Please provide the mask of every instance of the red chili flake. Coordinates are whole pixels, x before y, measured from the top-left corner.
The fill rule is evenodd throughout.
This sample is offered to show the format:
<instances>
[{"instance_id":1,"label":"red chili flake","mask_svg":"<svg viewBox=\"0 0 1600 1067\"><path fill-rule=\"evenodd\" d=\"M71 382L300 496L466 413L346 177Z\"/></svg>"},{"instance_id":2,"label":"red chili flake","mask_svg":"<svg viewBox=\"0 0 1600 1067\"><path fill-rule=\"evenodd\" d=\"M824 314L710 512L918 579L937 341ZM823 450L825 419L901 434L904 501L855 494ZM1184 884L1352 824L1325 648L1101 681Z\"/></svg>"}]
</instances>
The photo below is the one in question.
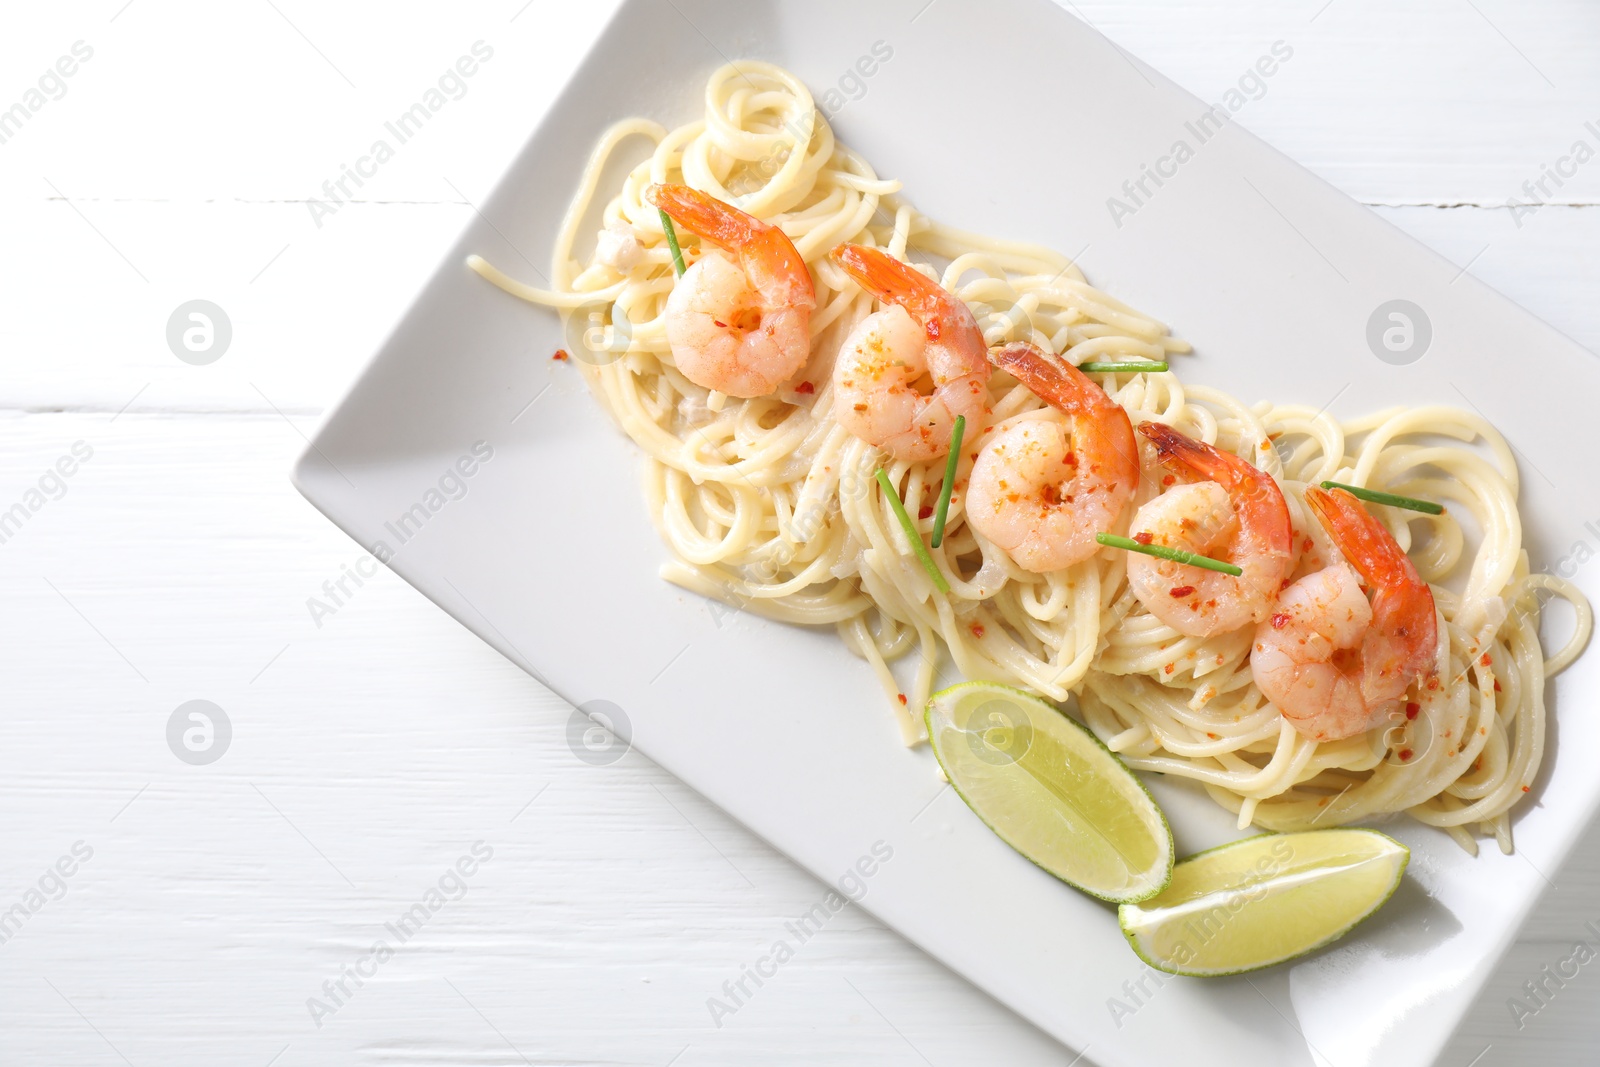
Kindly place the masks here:
<instances>
[{"instance_id":1,"label":"red chili flake","mask_svg":"<svg viewBox=\"0 0 1600 1067\"><path fill-rule=\"evenodd\" d=\"M1133 540L1140 544L1147 545L1153 543L1153 535L1148 532L1138 532L1133 535Z\"/></svg>"},{"instance_id":2,"label":"red chili flake","mask_svg":"<svg viewBox=\"0 0 1600 1067\"><path fill-rule=\"evenodd\" d=\"M815 393L815 387L810 381L803 381L796 386L795 391L798 394L809 395Z\"/></svg>"},{"instance_id":3,"label":"red chili flake","mask_svg":"<svg viewBox=\"0 0 1600 1067\"><path fill-rule=\"evenodd\" d=\"M1484 653L1480 660L1480 666L1487 667L1491 666L1491 657L1489 653Z\"/></svg>"},{"instance_id":4,"label":"red chili flake","mask_svg":"<svg viewBox=\"0 0 1600 1067\"><path fill-rule=\"evenodd\" d=\"M1437 676L1432 676L1427 680L1426 688L1432 691L1437 691L1440 687L1440 683Z\"/></svg>"},{"instance_id":5,"label":"red chili flake","mask_svg":"<svg viewBox=\"0 0 1600 1067\"><path fill-rule=\"evenodd\" d=\"M1182 586L1174 587L1169 590L1169 595L1176 599L1180 599L1191 595L1196 591L1194 586Z\"/></svg>"},{"instance_id":6,"label":"red chili flake","mask_svg":"<svg viewBox=\"0 0 1600 1067\"><path fill-rule=\"evenodd\" d=\"M935 509L931 506L925 505L919 509L918 516L919 519L925 519L933 515Z\"/></svg>"},{"instance_id":7,"label":"red chili flake","mask_svg":"<svg viewBox=\"0 0 1600 1067\"><path fill-rule=\"evenodd\" d=\"M980 639L984 636L985 632L984 625L975 623L970 626L970 630L974 637Z\"/></svg>"},{"instance_id":8,"label":"red chili flake","mask_svg":"<svg viewBox=\"0 0 1600 1067\"><path fill-rule=\"evenodd\" d=\"M1497 678L1493 684L1493 688L1496 693L1501 692L1502 688L1499 680Z\"/></svg>"},{"instance_id":9,"label":"red chili flake","mask_svg":"<svg viewBox=\"0 0 1600 1067\"><path fill-rule=\"evenodd\" d=\"M1161 480L1161 484L1164 486L1172 486L1176 480L1174 475L1170 474L1165 474Z\"/></svg>"},{"instance_id":10,"label":"red chili flake","mask_svg":"<svg viewBox=\"0 0 1600 1067\"><path fill-rule=\"evenodd\" d=\"M898 693L897 697L899 701L902 705L906 705L908 701L906 695L902 693Z\"/></svg>"},{"instance_id":11,"label":"red chili flake","mask_svg":"<svg viewBox=\"0 0 1600 1067\"><path fill-rule=\"evenodd\" d=\"M1399 750L1398 755L1402 762L1409 761L1413 756L1413 751L1408 748Z\"/></svg>"},{"instance_id":12,"label":"red chili flake","mask_svg":"<svg viewBox=\"0 0 1600 1067\"><path fill-rule=\"evenodd\" d=\"M969 458L974 461L978 458L978 452L975 451L969 454Z\"/></svg>"},{"instance_id":13,"label":"red chili flake","mask_svg":"<svg viewBox=\"0 0 1600 1067\"><path fill-rule=\"evenodd\" d=\"M1215 733L1211 732L1207 732L1207 737L1214 740L1219 739L1219 735Z\"/></svg>"},{"instance_id":14,"label":"red chili flake","mask_svg":"<svg viewBox=\"0 0 1600 1067\"><path fill-rule=\"evenodd\" d=\"M1275 630L1282 630L1291 620L1292 616L1288 613L1280 612L1273 615L1271 619L1271 624Z\"/></svg>"},{"instance_id":15,"label":"red chili flake","mask_svg":"<svg viewBox=\"0 0 1600 1067\"><path fill-rule=\"evenodd\" d=\"M1416 702L1407 702L1405 709L1406 718L1409 720L1415 720L1418 716L1420 712L1420 704Z\"/></svg>"},{"instance_id":16,"label":"red chili flake","mask_svg":"<svg viewBox=\"0 0 1600 1067\"><path fill-rule=\"evenodd\" d=\"M713 319L715 325L720 328L727 328L727 324L723 322Z\"/></svg>"},{"instance_id":17,"label":"red chili flake","mask_svg":"<svg viewBox=\"0 0 1600 1067\"><path fill-rule=\"evenodd\" d=\"M1075 467L1078 465L1078 458L1074 452L1069 451L1065 455L1062 462L1067 465Z\"/></svg>"},{"instance_id":18,"label":"red chili flake","mask_svg":"<svg viewBox=\"0 0 1600 1067\"><path fill-rule=\"evenodd\" d=\"M863 411L867 410L867 404L853 404L853 410L858 411Z\"/></svg>"},{"instance_id":19,"label":"red chili flake","mask_svg":"<svg viewBox=\"0 0 1600 1067\"><path fill-rule=\"evenodd\" d=\"M1310 552L1313 547L1313 542L1311 538L1308 537L1303 540L1302 549L1303 552Z\"/></svg>"},{"instance_id":20,"label":"red chili flake","mask_svg":"<svg viewBox=\"0 0 1600 1067\"><path fill-rule=\"evenodd\" d=\"M565 350L559 349L554 354L552 358L555 361L565 361L569 359L569 355Z\"/></svg>"},{"instance_id":21,"label":"red chili flake","mask_svg":"<svg viewBox=\"0 0 1600 1067\"><path fill-rule=\"evenodd\" d=\"M1530 791L1530 787L1525 785L1520 788L1522 792L1526 793Z\"/></svg>"},{"instance_id":22,"label":"red chili flake","mask_svg":"<svg viewBox=\"0 0 1600 1067\"><path fill-rule=\"evenodd\" d=\"M1173 673L1175 669L1175 664L1168 663L1163 667L1164 673L1169 675Z\"/></svg>"}]
</instances>

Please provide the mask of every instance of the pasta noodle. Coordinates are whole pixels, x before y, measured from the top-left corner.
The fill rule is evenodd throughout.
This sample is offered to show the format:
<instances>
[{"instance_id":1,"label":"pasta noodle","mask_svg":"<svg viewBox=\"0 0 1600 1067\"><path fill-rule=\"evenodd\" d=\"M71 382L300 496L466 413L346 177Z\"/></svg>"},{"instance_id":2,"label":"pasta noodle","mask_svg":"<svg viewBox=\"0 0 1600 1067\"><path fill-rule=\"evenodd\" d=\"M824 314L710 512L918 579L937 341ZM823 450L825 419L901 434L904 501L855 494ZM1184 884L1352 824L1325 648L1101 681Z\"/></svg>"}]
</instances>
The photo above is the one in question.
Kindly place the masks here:
<instances>
[{"instance_id":1,"label":"pasta noodle","mask_svg":"<svg viewBox=\"0 0 1600 1067\"><path fill-rule=\"evenodd\" d=\"M1397 408L1347 422L1302 405L1247 404L1214 389L1186 386L1175 372L1098 374L1097 379L1134 421L1158 420L1246 459L1279 481L1299 535L1326 542L1302 501L1304 487L1329 479L1447 503L1441 516L1382 509L1392 532L1434 591L1442 621L1437 656L1439 690L1425 694L1420 711L1340 742L1303 738L1258 690L1248 665L1253 627L1204 639L1183 636L1148 613L1128 590L1125 553L1110 549L1056 573L1030 574L966 524L959 491L952 498L945 538L930 554L951 591L938 593L872 476L882 466L926 536L946 461L900 462L853 436L834 421L827 363L874 302L827 255L841 241L876 247L920 265L970 306L988 344L1026 339L1074 363L1111 359L1166 360L1190 351L1166 326L1091 286L1071 259L1039 246L964 233L921 214L859 155L838 142L801 81L774 65L743 60L711 75L702 119L671 130L643 118L620 122L601 137L556 239L549 288L528 287L473 256L472 268L510 293L567 315L574 356L595 395L645 455L648 504L671 555L661 576L695 592L785 623L831 626L878 676L908 745L922 738L915 716L933 690L962 678L1003 681L1078 707L1085 722L1133 767L1191 779L1248 825L1284 830L1329 825L1400 811L1445 830L1472 852L1479 834L1511 849L1508 813L1534 779L1544 752L1544 682L1581 652L1592 628L1588 605L1572 584L1530 570L1521 540L1515 458L1497 431L1475 415L1443 407ZM649 185L681 182L782 228L811 269L818 301L810 319L816 373L775 395L739 400L693 384L674 366L663 317L675 279L660 214L642 196ZM1039 397L999 371L988 384L992 427L1049 414ZM1562 651L1547 657L1538 634L1542 603L1555 596L1573 605L1574 631ZM600 184L634 142L651 150L612 190ZM599 246L583 262L577 249L602 197ZM955 487L964 486L978 450L972 443L960 455ZM1161 492L1156 479L1144 478L1134 506Z\"/></svg>"}]
</instances>

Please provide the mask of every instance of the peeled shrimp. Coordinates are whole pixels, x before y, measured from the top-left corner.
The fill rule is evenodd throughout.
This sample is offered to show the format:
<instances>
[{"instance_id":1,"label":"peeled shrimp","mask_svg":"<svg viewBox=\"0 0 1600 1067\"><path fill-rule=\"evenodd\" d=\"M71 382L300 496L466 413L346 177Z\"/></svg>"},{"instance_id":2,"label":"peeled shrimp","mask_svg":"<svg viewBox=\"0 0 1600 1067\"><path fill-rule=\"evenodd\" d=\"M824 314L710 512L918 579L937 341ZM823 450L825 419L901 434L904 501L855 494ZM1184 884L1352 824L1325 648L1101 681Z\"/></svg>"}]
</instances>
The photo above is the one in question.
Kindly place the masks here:
<instances>
[{"instance_id":1,"label":"peeled shrimp","mask_svg":"<svg viewBox=\"0 0 1600 1067\"><path fill-rule=\"evenodd\" d=\"M1183 635L1202 638L1235 630L1267 617L1296 560L1291 520L1282 492L1272 477L1238 457L1184 435L1164 424L1144 421L1138 430L1155 444L1161 464L1174 471L1206 480L1173 486L1142 506L1134 515L1131 526L1135 540L1172 547L1232 563L1244 571L1239 577L1139 554L1130 554L1127 562L1129 587L1150 613Z\"/></svg>"},{"instance_id":2,"label":"peeled shrimp","mask_svg":"<svg viewBox=\"0 0 1600 1067\"><path fill-rule=\"evenodd\" d=\"M1384 719L1415 680L1432 672L1436 658L1437 622L1433 594L1384 525L1351 494L1310 487L1304 499L1349 562L1340 561L1300 579L1283 592L1270 617L1258 626L1250 660L1257 685L1301 735L1321 742L1358 735ZM1374 591L1370 602L1361 588L1362 579Z\"/></svg>"},{"instance_id":3,"label":"peeled shrimp","mask_svg":"<svg viewBox=\"0 0 1600 1067\"><path fill-rule=\"evenodd\" d=\"M680 225L732 255L710 252L683 273L669 296L665 312L665 329L677 368L694 384L735 397L747 398L767 395L805 366L810 354L810 312L816 305L814 286L803 258L782 230L687 186L667 184L648 187L644 197Z\"/></svg>"},{"instance_id":4,"label":"peeled shrimp","mask_svg":"<svg viewBox=\"0 0 1600 1067\"><path fill-rule=\"evenodd\" d=\"M846 244L834 249L831 256L847 273L888 307L865 318L845 340L833 369L835 420L857 437L911 463L936 459L947 453L956 416L966 416L968 434L974 433L988 413L986 385L990 371L983 336L965 303L933 281L880 249Z\"/></svg>"},{"instance_id":5,"label":"peeled shrimp","mask_svg":"<svg viewBox=\"0 0 1600 1067\"><path fill-rule=\"evenodd\" d=\"M1004 549L1021 568L1038 573L1062 569L1093 555L1100 549L1094 535L1111 529L1139 484L1138 450L1128 415L1104 391L1069 363L1052 358L1032 344L1018 341L993 351L992 362L1010 373L1065 417L1016 421L986 438L972 469L966 500L967 521L979 534Z\"/></svg>"}]
</instances>

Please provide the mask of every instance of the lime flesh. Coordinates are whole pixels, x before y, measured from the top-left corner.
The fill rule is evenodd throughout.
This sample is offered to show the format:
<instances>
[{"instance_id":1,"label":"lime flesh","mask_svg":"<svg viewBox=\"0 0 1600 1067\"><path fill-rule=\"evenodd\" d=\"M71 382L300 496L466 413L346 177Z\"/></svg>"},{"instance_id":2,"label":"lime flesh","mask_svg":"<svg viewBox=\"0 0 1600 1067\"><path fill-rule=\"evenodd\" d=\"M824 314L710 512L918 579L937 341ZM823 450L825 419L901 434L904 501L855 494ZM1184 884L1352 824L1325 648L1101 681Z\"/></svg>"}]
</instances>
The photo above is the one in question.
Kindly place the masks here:
<instances>
[{"instance_id":1,"label":"lime flesh","mask_svg":"<svg viewBox=\"0 0 1600 1067\"><path fill-rule=\"evenodd\" d=\"M1048 872L1090 895L1115 903L1137 902L1160 893L1172 876L1173 850L1169 826L1147 791L1130 770L1091 733L1046 702L1012 687L973 681L948 688L930 697L925 716L931 746L950 783L970 808L1007 844Z\"/></svg>"},{"instance_id":2,"label":"lime flesh","mask_svg":"<svg viewBox=\"0 0 1600 1067\"><path fill-rule=\"evenodd\" d=\"M1377 910L1397 889L1410 855L1406 847L1375 830L1340 828L1249 838L1197 854L1176 864L1169 886L1155 898L1119 908L1119 924L1135 952L1151 966L1170 973L1199 977L1235 974L1283 963L1334 942Z\"/></svg>"}]
</instances>

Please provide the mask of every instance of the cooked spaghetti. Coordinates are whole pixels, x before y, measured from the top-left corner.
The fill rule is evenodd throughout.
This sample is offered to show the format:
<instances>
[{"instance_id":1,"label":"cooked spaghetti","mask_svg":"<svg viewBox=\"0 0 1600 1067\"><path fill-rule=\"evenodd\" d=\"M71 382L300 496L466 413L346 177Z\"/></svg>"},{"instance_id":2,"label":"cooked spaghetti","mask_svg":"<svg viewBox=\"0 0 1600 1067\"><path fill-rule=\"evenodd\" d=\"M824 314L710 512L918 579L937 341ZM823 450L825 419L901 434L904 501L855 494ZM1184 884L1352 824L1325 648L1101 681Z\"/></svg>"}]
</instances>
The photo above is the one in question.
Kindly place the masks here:
<instances>
[{"instance_id":1,"label":"cooked spaghetti","mask_svg":"<svg viewBox=\"0 0 1600 1067\"><path fill-rule=\"evenodd\" d=\"M1090 285L1070 258L1034 245L968 234L925 217L833 134L800 80L770 64L742 60L711 75L702 119L671 130L643 118L619 122L600 139L557 237L547 289L524 285L475 256L469 265L503 290L568 316L575 360L605 408L645 455L647 503L671 555L661 576L687 589L775 620L831 627L877 674L908 745L921 739L917 716L934 687L964 678L1003 681L1063 702L1075 695L1084 721L1132 766L1195 780L1247 825L1289 830L1405 811L1475 851L1475 833L1511 848L1508 812L1534 780L1544 750L1544 682L1580 654L1590 632L1589 606L1571 584L1530 570L1521 540L1515 459L1502 438L1478 416L1442 407L1392 409L1346 423L1308 406L1245 403L1167 372L1096 372L1092 378L1134 423L1158 422L1247 461L1280 487L1293 523L1299 580L1340 555L1306 505L1306 488L1326 479L1445 503L1441 516L1374 508L1431 589L1441 623L1430 656L1433 681L1387 719L1343 740L1315 740L1299 732L1253 681L1251 625L1206 637L1185 636L1145 609L1128 580L1130 554L1107 547L1069 565L1033 572L966 521L969 490L984 436L1060 421L1060 414L1018 378L998 369L982 388L988 416L959 454L942 543L928 551L941 583L921 564L894 511L901 500L922 539L928 539L947 459L902 459L861 439L837 418L834 363L877 303L830 252L847 243L917 265L968 307L986 346L1025 340L1068 364L1167 360L1190 350L1163 325ZM799 369L747 399L694 383L678 365L668 333L675 260L653 190L674 185L709 195L784 233L810 275L809 352ZM1547 657L1539 640L1540 607L1553 595L1574 606L1574 630L1562 650ZM1149 462L1110 533L1128 533L1130 516L1173 482ZM614 188L600 188L632 147L650 151ZM685 231L681 255L692 265L717 252ZM900 500L891 500L873 476L881 467ZM578 251L599 220L594 249Z\"/></svg>"}]
</instances>

